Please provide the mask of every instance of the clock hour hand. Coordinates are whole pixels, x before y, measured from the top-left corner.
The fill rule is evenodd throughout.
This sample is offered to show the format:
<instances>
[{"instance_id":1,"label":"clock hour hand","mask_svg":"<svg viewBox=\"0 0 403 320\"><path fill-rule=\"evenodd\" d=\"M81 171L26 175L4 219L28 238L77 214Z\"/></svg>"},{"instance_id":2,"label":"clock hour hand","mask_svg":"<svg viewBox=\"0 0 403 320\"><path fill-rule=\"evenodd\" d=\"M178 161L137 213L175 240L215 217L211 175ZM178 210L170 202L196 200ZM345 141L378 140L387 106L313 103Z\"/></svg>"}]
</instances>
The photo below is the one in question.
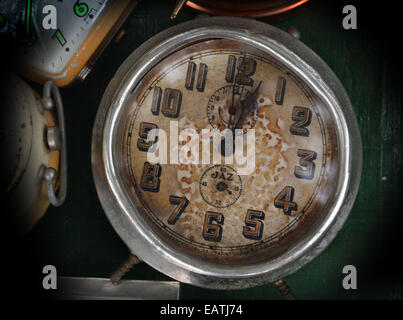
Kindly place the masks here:
<instances>
[{"instance_id":1,"label":"clock hour hand","mask_svg":"<svg viewBox=\"0 0 403 320\"><path fill-rule=\"evenodd\" d=\"M228 128L232 130L236 129L235 128L236 123L235 122L235 116L239 107L240 103L239 86L238 84L234 84L233 87L232 92L232 96L231 105L228 111L230 116L229 119L228 124Z\"/></svg>"},{"instance_id":2,"label":"clock hour hand","mask_svg":"<svg viewBox=\"0 0 403 320\"><path fill-rule=\"evenodd\" d=\"M235 85L232 93L232 100L231 105L229 109L230 116L228 124L228 128L232 131L232 151L235 152L235 130L242 128L243 123L247 117L248 113L254 113L257 107L256 102L258 95L259 90L262 83L262 81L260 81L253 93L247 95L243 101L239 99L234 104L235 98ZM231 155L226 153L225 145L227 140L225 138L221 140L220 151L223 156ZM236 112L238 106L241 106L241 110L240 115L237 122L234 121Z\"/></svg>"},{"instance_id":3,"label":"clock hour hand","mask_svg":"<svg viewBox=\"0 0 403 320\"><path fill-rule=\"evenodd\" d=\"M256 102L258 95L259 90L262 83L262 81L260 81L253 93L247 95L245 99L239 103L242 105L242 110L238 120L234 128L235 129L241 129L244 121L249 113L252 113L256 111L257 106Z\"/></svg>"},{"instance_id":4,"label":"clock hour hand","mask_svg":"<svg viewBox=\"0 0 403 320\"><path fill-rule=\"evenodd\" d=\"M240 104L239 85L235 83L232 87L231 99L231 103L229 109L228 108L229 118L227 128L231 130L232 134L230 139L226 133L226 137L221 140L220 148L220 152L223 156L227 156L231 155L235 148L235 144L234 133L236 124L235 120L236 122L235 116L239 107ZM227 139L231 140L232 146L232 152L227 153L226 143L228 143Z\"/></svg>"}]
</instances>

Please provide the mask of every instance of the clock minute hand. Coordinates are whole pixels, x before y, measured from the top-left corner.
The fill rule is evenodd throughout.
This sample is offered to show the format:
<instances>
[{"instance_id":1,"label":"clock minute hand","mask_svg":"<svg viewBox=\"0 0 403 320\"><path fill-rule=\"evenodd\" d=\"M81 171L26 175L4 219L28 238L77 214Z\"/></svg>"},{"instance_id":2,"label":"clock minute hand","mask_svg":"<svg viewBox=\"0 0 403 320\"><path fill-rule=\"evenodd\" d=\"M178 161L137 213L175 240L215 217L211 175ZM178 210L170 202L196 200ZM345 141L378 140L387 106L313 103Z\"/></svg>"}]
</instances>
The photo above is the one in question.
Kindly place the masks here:
<instances>
[{"instance_id":1,"label":"clock minute hand","mask_svg":"<svg viewBox=\"0 0 403 320\"><path fill-rule=\"evenodd\" d=\"M238 129L242 128L243 123L245 120L248 113L253 113L256 109L256 102L259 90L262 83L262 81L261 80L253 92L246 97L245 100L241 101L242 109L242 111L238 120L234 128L234 129Z\"/></svg>"},{"instance_id":2,"label":"clock minute hand","mask_svg":"<svg viewBox=\"0 0 403 320\"><path fill-rule=\"evenodd\" d=\"M233 85L232 94L231 105L229 109L229 113L230 115L228 123L228 128L232 130L234 130L235 126L235 115L238 108L239 103L239 99L238 98L235 104L235 95L239 95L239 86L236 84ZM234 89L238 88L237 89L237 90ZM237 93L234 92L237 91Z\"/></svg>"}]
</instances>

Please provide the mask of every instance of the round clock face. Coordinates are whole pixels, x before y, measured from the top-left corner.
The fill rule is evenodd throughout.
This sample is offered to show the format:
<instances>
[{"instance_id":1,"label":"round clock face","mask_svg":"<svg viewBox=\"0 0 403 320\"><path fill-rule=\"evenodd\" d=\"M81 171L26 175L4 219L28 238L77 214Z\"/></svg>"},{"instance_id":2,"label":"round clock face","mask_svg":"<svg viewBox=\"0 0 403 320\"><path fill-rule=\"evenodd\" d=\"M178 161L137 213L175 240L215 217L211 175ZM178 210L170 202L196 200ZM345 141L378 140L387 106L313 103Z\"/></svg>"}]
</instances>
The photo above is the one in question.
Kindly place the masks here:
<instances>
[{"instance_id":1,"label":"round clock face","mask_svg":"<svg viewBox=\"0 0 403 320\"><path fill-rule=\"evenodd\" d=\"M102 205L112 225L133 253L156 269L180 281L203 287L218 289L245 288L277 280L296 271L323 251L335 237L347 218L358 190L361 168L361 145L358 127L350 102L341 84L326 64L307 47L281 30L249 19L219 17L194 20L171 28L150 39L128 57L109 84L100 105L93 132L92 155L94 179Z\"/></svg>"},{"instance_id":2,"label":"round clock face","mask_svg":"<svg viewBox=\"0 0 403 320\"><path fill-rule=\"evenodd\" d=\"M270 55L245 43L234 40L212 39L187 46L163 59L150 70L131 94L128 100L122 144L123 173L129 190L130 198L153 232L177 250L208 261L229 265L246 265L266 260L279 255L295 244L319 219L335 189L339 167L338 151L339 147L334 121L326 105L303 80ZM212 137L208 149L203 147L205 134L218 135L220 143L214 145ZM240 164L236 156L237 147L246 155L247 163ZM221 146L229 141L233 148L228 151ZM150 156L159 156L158 161L150 162ZM243 143L240 147L234 143L237 138ZM218 151L218 157L213 158L213 151ZM233 163L224 162L232 156Z\"/></svg>"},{"instance_id":3,"label":"round clock face","mask_svg":"<svg viewBox=\"0 0 403 320\"><path fill-rule=\"evenodd\" d=\"M92 30L96 27L96 23L99 17L103 12L108 0L64 1L53 1L52 4L56 11L52 11L48 1L40 1L32 1L32 9L30 5L31 1L27 1L27 6L24 10L28 19L25 23L24 30L26 29L23 41L24 46L21 52L21 60L28 65L40 70L53 74L61 73L69 63L73 56L80 53L80 48ZM58 22L55 27L44 27L44 22L45 12L48 17L46 21L48 21L53 13L52 19ZM71 68L76 68L76 65L71 65ZM32 19L32 26L28 23Z\"/></svg>"}]
</instances>

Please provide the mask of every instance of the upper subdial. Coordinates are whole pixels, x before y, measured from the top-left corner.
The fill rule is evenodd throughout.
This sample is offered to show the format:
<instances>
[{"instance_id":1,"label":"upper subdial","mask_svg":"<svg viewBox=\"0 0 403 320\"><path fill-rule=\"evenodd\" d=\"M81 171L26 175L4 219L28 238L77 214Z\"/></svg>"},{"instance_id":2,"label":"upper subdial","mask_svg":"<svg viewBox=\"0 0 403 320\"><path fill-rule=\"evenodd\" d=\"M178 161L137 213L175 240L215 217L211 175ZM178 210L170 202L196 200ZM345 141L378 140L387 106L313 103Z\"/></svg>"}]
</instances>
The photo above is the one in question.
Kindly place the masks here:
<instances>
[{"instance_id":1,"label":"upper subdial","mask_svg":"<svg viewBox=\"0 0 403 320\"><path fill-rule=\"evenodd\" d=\"M244 133L249 129L253 128L257 120L257 107L248 108L247 112L242 112L246 109L243 105L248 101L251 94L246 88L242 87L239 88L238 92L234 93L234 85L228 85L216 90L209 100L207 107L207 117L212 127L219 132L220 132L226 129L243 129Z\"/></svg>"}]
</instances>

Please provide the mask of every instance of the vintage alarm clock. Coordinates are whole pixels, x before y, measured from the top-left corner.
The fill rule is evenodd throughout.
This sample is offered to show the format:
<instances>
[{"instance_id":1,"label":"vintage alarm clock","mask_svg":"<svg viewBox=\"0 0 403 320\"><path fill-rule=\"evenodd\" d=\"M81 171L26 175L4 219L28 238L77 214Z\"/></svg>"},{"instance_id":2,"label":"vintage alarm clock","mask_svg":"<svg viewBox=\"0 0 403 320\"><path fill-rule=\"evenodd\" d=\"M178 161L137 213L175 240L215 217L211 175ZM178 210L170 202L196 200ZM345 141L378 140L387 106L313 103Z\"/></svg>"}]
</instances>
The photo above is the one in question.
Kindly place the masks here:
<instances>
[{"instance_id":1,"label":"vintage alarm clock","mask_svg":"<svg viewBox=\"0 0 403 320\"><path fill-rule=\"evenodd\" d=\"M225 16L254 17L254 18L270 16L286 12L299 6L308 1L309 0L242 0L238 1L218 0L214 1L208 0L192 0L190 1L185 1L186 5L192 8L208 14L214 15Z\"/></svg>"},{"instance_id":2,"label":"vintage alarm clock","mask_svg":"<svg viewBox=\"0 0 403 320\"><path fill-rule=\"evenodd\" d=\"M44 214L50 203L55 206L61 206L66 198L67 188L67 153L63 106L61 97L57 87L51 80L44 85L42 97L24 81L13 73L6 73L7 83L3 88L2 106L0 122L0 144L3 156L2 161L1 188L6 200L6 219L10 219L19 233L24 233L32 229L37 222Z\"/></svg>"},{"instance_id":3,"label":"vintage alarm clock","mask_svg":"<svg viewBox=\"0 0 403 320\"><path fill-rule=\"evenodd\" d=\"M32 80L42 84L49 80L53 81L60 87L70 85L76 80L84 80L91 70L95 61L126 19L132 10L139 1L127 0L112 1L108 0L82 0L50 1L46 0L30 1L20 1L4 1L0 6L0 12L3 22L0 29L4 26L9 32L19 39L20 44L18 61L20 73Z\"/></svg>"},{"instance_id":4,"label":"vintage alarm clock","mask_svg":"<svg viewBox=\"0 0 403 320\"><path fill-rule=\"evenodd\" d=\"M194 20L169 28L144 43L127 58L111 81L101 101L93 130L92 151L92 168L98 195L109 221L133 254L157 270L179 281L202 287L220 289L239 289L276 281L294 272L312 260L330 244L347 219L358 190L361 171L362 151L359 131L351 104L342 85L327 65L304 44L287 33L272 26L250 19L221 17ZM252 170L246 170L241 164L224 162L230 156L249 148L254 149ZM193 150L213 151L220 148L218 160L205 161L193 156ZM204 150L201 142L206 131L220 136L222 141ZM241 148L234 142L235 150L227 146L227 138L244 142ZM195 144L192 135L203 137ZM247 139L253 132L254 140Z\"/></svg>"}]
</instances>

